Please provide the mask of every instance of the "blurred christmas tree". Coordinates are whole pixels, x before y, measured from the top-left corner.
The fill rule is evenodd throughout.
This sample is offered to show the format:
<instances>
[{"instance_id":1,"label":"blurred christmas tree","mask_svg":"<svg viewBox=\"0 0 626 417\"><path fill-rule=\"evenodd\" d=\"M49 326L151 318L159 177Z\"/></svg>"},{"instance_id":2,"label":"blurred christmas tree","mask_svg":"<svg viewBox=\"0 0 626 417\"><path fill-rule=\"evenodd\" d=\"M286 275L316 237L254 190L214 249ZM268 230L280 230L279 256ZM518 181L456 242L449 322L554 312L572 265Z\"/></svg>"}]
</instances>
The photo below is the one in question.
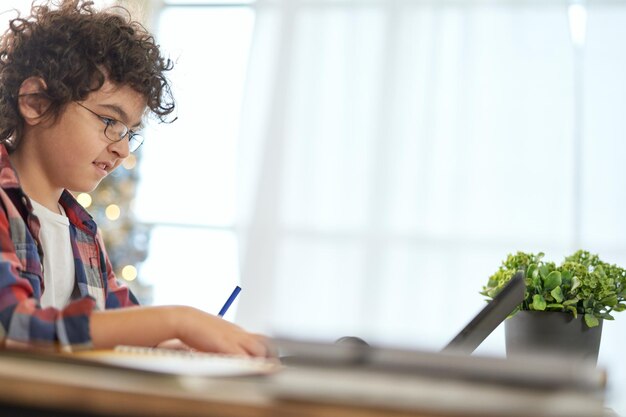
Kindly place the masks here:
<instances>
[{"instance_id":1,"label":"blurred christmas tree","mask_svg":"<svg viewBox=\"0 0 626 417\"><path fill-rule=\"evenodd\" d=\"M105 178L94 191L88 194L84 193L77 195L77 199L91 214L101 230L110 259L117 277L128 285L142 304L151 304L152 298L152 287L142 283L138 276L139 265L146 259L147 255L150 236L150 227L137 222L134 217L133 210L133 204L138 178L138 153L129 155L122 165Z\"/></svg>"},{"instance_id":2,"label":"blurred christmas tree","mask_svg":"<svg viewBox=\"0 0 626 417\"><path fill-rule=\"evenodd\" d=\"M136 221L133 211L133 205L138 179L138 164L141 157L141 148L139 151L128 156L122 165L105 178L94 191L88 194L81 194L77 196L78 200L91 214L101 230L114 271L117 277L128 285L143 305L152 304L153 292L152 287L143 282L139 273L140 265L147 257L150 237L151 227ZM150 30L155 29L161 5L151 0L96 0L96 4L100 7L113 6L119 5L129 10L133 18L141 22Z\"/></svg>"}]
</instances>

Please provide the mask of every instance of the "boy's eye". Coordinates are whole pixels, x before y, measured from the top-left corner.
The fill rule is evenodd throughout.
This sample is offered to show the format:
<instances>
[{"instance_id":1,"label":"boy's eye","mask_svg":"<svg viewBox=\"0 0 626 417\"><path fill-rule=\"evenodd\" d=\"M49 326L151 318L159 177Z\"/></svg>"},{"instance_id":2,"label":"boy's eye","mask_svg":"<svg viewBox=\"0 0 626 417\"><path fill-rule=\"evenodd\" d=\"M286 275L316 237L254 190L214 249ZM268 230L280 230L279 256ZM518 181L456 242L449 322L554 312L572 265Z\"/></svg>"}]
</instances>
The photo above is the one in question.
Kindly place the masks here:
<instances>
[{"instance_id":1,"label":"boy's eye","mask_svg":"<svg viewBox=\"0 0 626 417\"><path fill-rule=\"evenodd\" d=\"M117 120L101 116L100 118L107 127L111 126L115 126L115 125L117 122Z\"/></svg>"}]
</instances>

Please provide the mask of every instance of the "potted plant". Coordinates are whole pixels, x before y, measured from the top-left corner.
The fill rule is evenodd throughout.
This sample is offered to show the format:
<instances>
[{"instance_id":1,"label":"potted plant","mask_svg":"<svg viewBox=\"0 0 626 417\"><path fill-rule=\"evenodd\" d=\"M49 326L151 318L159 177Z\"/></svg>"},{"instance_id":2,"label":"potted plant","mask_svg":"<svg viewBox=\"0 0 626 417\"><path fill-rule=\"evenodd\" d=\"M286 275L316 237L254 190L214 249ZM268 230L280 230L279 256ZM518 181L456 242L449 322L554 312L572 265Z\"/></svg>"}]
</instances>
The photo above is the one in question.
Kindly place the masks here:
<instances>
[{"instance_id":1,"label":"potted plant","mask_svg":"<svg viewBox=\"0 0 626 417\"><path fill-rule=\"evenodd\" d=\"M524 300L511 314L505 323L506 355L542 353L565 354L596 361L598 354L603 320L614 320L612 313L626 310L626 269L601 261L599 257L586 251L580 250L569 256L559 265L545 261L543 252L536 254L520 252L508 255L500 267L489 279L480 294L492 299L513 276L519 269L525 273L526 290Z\"/></svg>"}]
</instances>

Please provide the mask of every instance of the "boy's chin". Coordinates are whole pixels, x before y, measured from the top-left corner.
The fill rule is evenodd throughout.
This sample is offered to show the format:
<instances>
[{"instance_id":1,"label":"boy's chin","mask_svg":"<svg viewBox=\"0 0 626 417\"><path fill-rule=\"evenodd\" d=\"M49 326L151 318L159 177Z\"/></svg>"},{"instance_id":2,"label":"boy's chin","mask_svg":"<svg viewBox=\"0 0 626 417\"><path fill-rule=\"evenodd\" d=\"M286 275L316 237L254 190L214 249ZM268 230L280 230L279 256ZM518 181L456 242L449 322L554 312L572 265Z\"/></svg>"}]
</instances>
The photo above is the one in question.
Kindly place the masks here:
<instances>
[{"instance_id":1,"label":"boy's chin","mask_svg":"<svg viewBox=\"0 0 626 417\"><path fill-rule=\"evenodd\" d=\"M99 181L95 184L87 185L80 185L75 187L71 189L71 192L76 195L76 194L85 193L90 193L92 192L97 188L101 181Z\"/></svg>"}]
</instances>

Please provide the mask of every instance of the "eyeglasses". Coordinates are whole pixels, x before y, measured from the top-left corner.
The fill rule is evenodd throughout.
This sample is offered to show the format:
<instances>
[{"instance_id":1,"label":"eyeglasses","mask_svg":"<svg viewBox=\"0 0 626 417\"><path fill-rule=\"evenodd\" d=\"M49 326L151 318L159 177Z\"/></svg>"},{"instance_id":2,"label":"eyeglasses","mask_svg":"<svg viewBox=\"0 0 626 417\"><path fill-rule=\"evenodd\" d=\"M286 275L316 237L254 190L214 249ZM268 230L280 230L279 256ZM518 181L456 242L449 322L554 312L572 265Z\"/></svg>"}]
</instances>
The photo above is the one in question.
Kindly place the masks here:
<instances>
[{"instance_id":1,"label":"eyeglasses","mask_svg":"<svg viewBox=\"0 0 626 417\"><path fill-rule=\"evenodd\" d=\"M115 143L121 141L127 136L129 141L129 152L135 152L143 144L144 140L143 136L133 131L121 121L105 116L99 114L90 109L79 102L76 101L75 103L87 110L101 120L105 124L104 133L108 140Z\"/></svg>"}]
</instances>

